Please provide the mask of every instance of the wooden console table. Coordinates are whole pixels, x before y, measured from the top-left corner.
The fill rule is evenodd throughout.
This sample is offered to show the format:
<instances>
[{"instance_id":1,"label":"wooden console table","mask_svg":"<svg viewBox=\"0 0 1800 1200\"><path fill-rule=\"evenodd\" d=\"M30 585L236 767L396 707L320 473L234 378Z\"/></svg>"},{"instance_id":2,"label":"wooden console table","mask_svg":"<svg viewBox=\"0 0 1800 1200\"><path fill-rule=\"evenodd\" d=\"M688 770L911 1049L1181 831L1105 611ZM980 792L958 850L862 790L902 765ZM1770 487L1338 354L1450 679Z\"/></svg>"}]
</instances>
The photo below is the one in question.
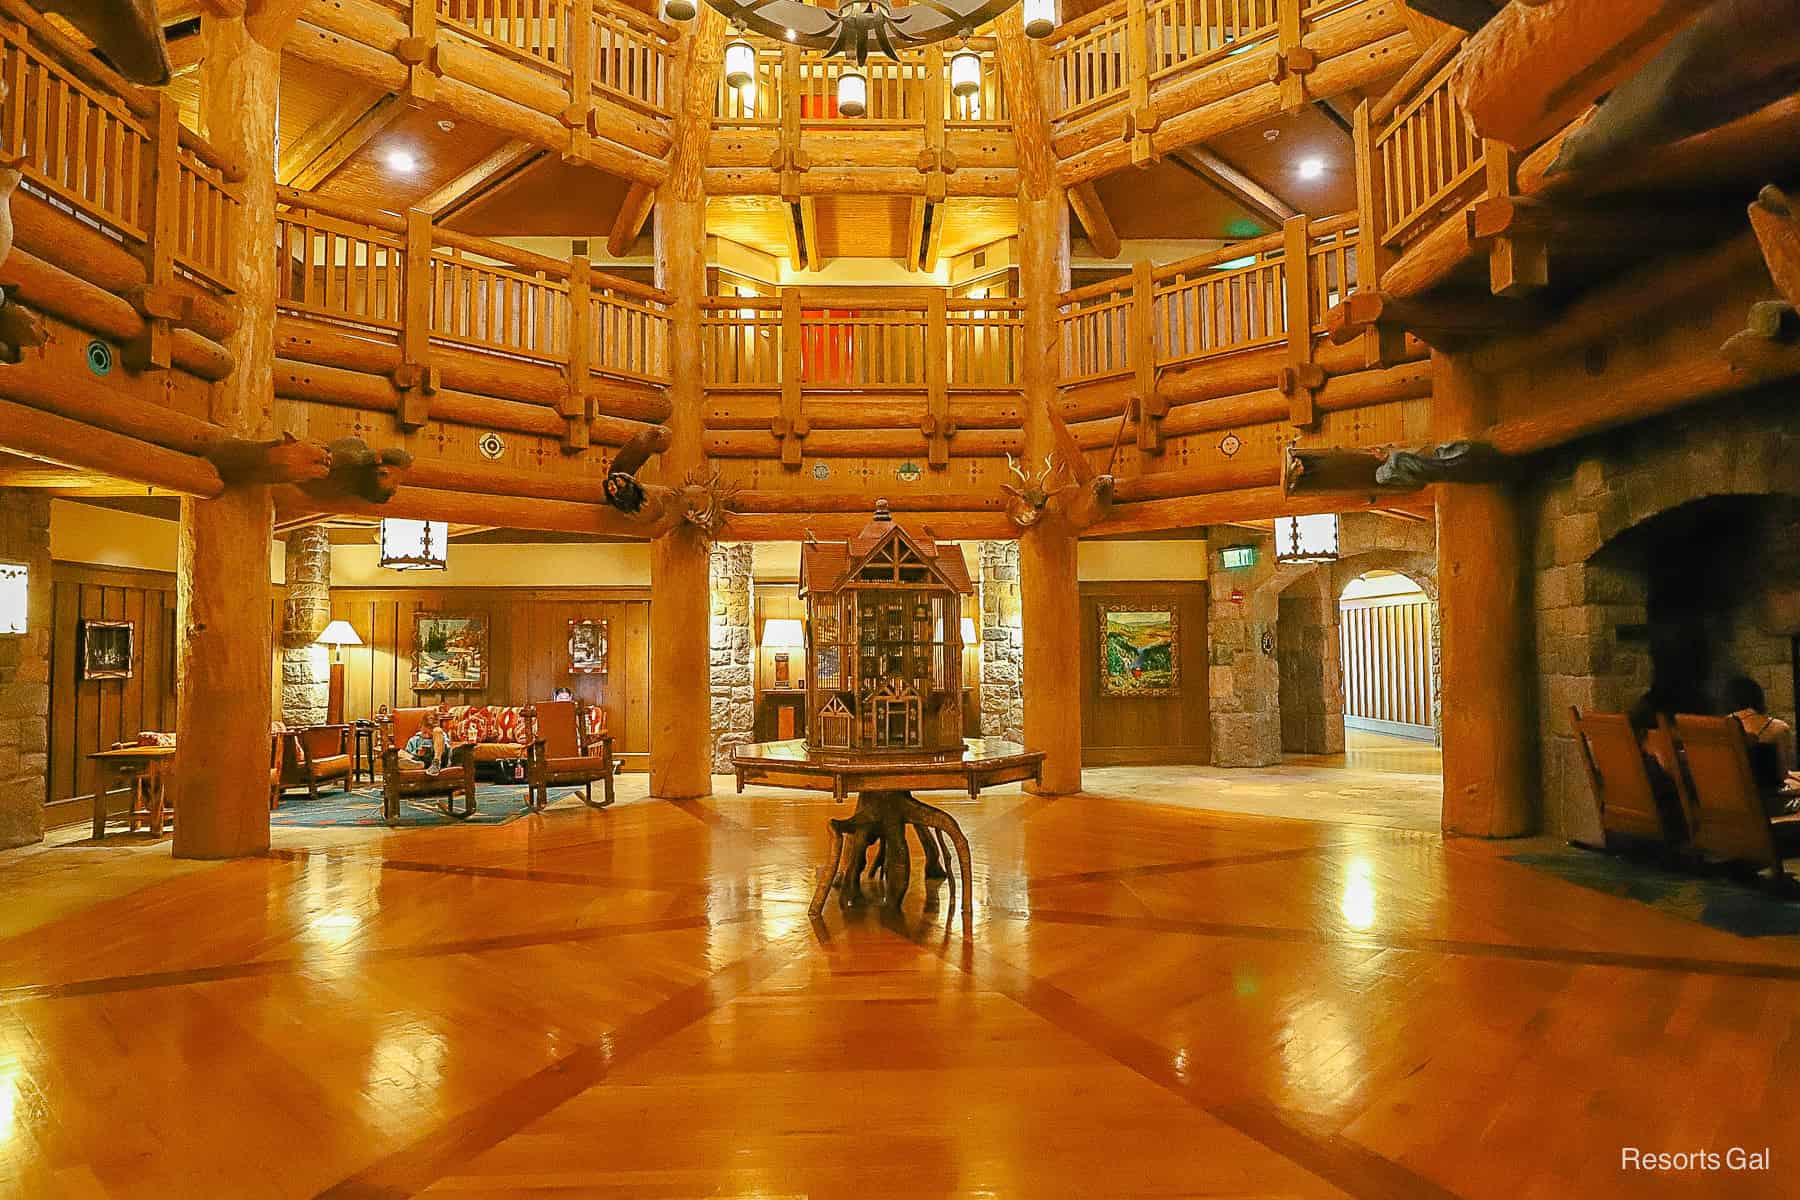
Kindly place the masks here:
<instances>
[{"instance_id":1,"label":"wooden console table","mask_svg":"<svg viewBox=\"0 0 1800 1200\"><path fill-rule=\"evenodd\" d=\"M851 816L828 821L832 844L809 910L819 916L833 887L846 907L861 900L860 872L870 844L881 840L886 904L898 910L911 880L911 860L905 831L908 824L916 828L924 853L926 878L948 878L947 850L941 841L946 836L954 847L961 875L962 907L965 932L972 917L971 866L968 841L952 815L916 799L911 791L965 788L973 799L986 787L1040 778L1045 753L997 739L967 738L963 755L897 760L854 757L841 752L814 752L803 739L740 745L733 752L738 792L749 783L828 792L840 801L857 792L857 808Z\"/></svg>"},{"instance_id":2,"label":"wooden console table","mask_svg":"<svg viewBox=\"0 0 1800 1200\"><path fill-rule=\"evenodd\" d=\"M103 840L107 816L106 799L114 780L133 789L133 802L128 817L128 827L135 832L138 819L145 819L158 837L162 835L166 810L165 775L172 765L175 746L126 746L93 753L88 756L99 764L101 777L97 783L93 802L92 835L95 840ZM135 782L141 775L145 784L147 810L137 808Z\"/></svg>"}]
</instances>

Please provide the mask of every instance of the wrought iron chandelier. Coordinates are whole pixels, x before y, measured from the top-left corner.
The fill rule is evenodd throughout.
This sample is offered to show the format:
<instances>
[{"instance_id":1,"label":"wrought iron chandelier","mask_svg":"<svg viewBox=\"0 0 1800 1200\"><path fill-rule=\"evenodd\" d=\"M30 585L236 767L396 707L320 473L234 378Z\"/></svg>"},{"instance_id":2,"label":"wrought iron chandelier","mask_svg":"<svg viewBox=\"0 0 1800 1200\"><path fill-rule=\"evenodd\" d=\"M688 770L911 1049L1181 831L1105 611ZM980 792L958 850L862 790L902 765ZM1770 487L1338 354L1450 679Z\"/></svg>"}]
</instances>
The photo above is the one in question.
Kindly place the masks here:
<instances>
[{"instance_id":1,"label":"wrought iron chandelier","mask_svg":"<svg viewBox=\"0 0 1800 1200\"><path fill-rule=\"evenodd\" d=\"M958 98L974 95L981 87L982 60L966 43L975 30L1020 3L1027 36L1046 38L1056 27L1056 0L915 0L896 7L891 0L839 0L835 5L794 0L704 0L730 20L734 35L725 47L725 84L741 93L755 88L756 52L744 35L749 29L771 38L853 60L837 77L837 112L846 117L861 117L867 110L867 79L863 69L872 51L898 61L900 50L959 39L965 43L948 61L951 90ZM687 21L697 15L697 0L665 0L663 11L668 20Z\"/></svg>"}]
</instances>

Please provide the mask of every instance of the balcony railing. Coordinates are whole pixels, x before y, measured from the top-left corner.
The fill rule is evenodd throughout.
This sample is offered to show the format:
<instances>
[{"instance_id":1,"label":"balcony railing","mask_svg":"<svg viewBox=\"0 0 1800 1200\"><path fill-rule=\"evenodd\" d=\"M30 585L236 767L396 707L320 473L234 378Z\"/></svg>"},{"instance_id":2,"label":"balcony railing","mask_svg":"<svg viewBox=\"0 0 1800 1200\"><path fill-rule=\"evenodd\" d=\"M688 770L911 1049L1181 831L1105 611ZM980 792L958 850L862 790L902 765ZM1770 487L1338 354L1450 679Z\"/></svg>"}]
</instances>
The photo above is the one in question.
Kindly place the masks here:
<instances>
[{"instance_id":1,"label":"balcony railing","mask_svg":"<svg viewBox=\"0 0 1800 1200\"><path fill-rule=\"evenodd\" d=\"M970 44L983 58L982 87L970 97L953 96L944 77L946 55L940 50L901 50L899 62L880 56L870 58L864 69L867 82L866 112L854 119L838 112L837 86L845 61L765 41L757 47L754 87L730 88L721 79L715 96L714 127L718 129L781 129L785 118L795 121L799 130L846 128L923 130L940 119L946 128L1005 128L1008 120L996 56L988 42L979 39Z\"/></svg>"},{"instance_id":2,"label":"balcony railing","mask_svg":"<svg viewBox=\"0 0 1800 1200\"><path fill-rule=\"evenodd\" d=\"M1374 166L1379 175L1379 211L1375 213L1381 241L1388 246L1401 246L1447 211L1474 198L1480 190L1485 160L1484 144L1457 105L1449 87L1454 61L1443 67L1379 129L1372 130Z\"/></svg>"},{"instance_id":3,"label":"balcony railing","mask_svg":"<svg viewBox=\"0 0 1800 1200\"><path fill-rule=\"evenodd\" d=\"M1305 279L1293 279L1290 249L1294 244L1286 230L1160 267L1141 264L1130 274L1063 293L1059 326L1059 378L1063 386L1074 386L1206 360L1286 342L1291 337L1313 337L1324 330L1324 313L1357 285L1356 213L1304 221ZM1301 330L1290 329L1295 287L1304 291L1306 319Z\"/></svg>"},{"instance_id":4,"label":"balcony railing","mask_svg":"<svg viewBox=\"0 0 1800 1200\"><path fill-rule=\"evenodd\" d=\"M229 257L238 196L227 162L200 137L180 127L173 99L129 85L40 20L0 23L0 67L10 92L0 106L0 137L16 158L24 186L101 227L144 260L150 289L167 288L178 275L215 294L230 291Z\"/></svg>"},{"instance_id":5,"label":"balcony railing","mask_svg":"<svg viewBox=\"0 0 1800 1200\"><path fill-rule=\"evenodd\" d=\"M277 222L278 306L283 312L342 325L407 344L410 338L523 362L584 369L591 375L656 385L669 382L667 294L590 268L584 258L554 259L484 239L432 227L421 215L363 214L361 221L338 205L307 193L282 188ZM408 289L417 283L427 296L416 312ZM421 313L426 324L422 331L408 326ZM426 264L422 273L410 269L417 261Z\"/></svg>"}]
</instances>

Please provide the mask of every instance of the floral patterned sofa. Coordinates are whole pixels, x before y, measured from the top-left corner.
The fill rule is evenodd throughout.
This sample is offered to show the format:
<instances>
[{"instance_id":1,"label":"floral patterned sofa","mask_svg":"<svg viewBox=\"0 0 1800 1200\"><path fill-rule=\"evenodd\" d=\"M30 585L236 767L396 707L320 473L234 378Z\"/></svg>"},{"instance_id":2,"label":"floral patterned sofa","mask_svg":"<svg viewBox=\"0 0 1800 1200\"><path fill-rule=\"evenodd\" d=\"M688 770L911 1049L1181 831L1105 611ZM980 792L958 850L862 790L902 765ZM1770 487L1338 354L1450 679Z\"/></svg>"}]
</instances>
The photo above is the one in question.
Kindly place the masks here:
<instances>
[{"instance_id":1,"label":"floral patterned sofa","mask_svg":"<svg viewBox=\"0 0 1800 1200\"><path fill-rule=\"evenodd\" d=\"M383 705L379 718L391 719L394 744L402 748L422 726L426 714L434 711L441 714L446 732L453 744L474 744L474 761L478 763L525 758L535 737L534 727L535 713L532 706L474 705L441 705L425 707L389 708Z\"/></svg>"}]
</instances>

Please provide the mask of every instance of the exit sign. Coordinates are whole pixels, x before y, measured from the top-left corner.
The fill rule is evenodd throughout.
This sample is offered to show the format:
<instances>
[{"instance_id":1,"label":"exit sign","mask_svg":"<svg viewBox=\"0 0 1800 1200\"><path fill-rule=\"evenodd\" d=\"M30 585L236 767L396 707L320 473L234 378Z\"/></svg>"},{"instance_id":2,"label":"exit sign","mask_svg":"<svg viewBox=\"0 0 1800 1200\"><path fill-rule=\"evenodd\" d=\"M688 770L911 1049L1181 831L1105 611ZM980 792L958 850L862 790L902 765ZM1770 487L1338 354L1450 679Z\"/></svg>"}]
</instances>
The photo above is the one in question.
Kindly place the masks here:
<instances>
[{"instance_id":1,"label":"exit sign","mask_svg":"<svg viewBox=\"0 0 1800 1200\"><path fill-rule=\"evenodd\" d=\"M1252 545L1242 545L1222 548L1221 555L1223 569L1244 569L1254 567L1257 557L1257 548Z\"/></svg>"}]
</instances>

